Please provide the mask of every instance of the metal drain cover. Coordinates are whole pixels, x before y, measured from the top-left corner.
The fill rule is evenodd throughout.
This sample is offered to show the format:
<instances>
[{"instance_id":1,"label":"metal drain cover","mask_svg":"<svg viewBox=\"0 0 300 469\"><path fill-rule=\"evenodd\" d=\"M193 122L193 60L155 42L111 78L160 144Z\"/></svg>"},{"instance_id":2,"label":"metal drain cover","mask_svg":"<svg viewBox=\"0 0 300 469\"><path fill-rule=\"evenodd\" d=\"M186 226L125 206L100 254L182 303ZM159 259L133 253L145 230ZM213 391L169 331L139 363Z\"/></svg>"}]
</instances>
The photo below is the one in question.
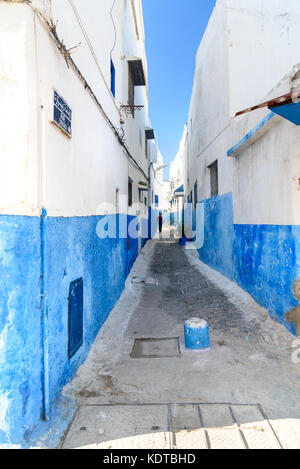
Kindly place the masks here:
<instances>
[{"instance_id":1,"label":"metal drain cover","mask_svg":"<svg viewBox=\"0 0 300 469\"><path fill-rule=\"evenodd\" d=\"M147 278L133 277L132 279L132 283L135 284L145 284L157 286L158 285L158 281L156 279L152 278Z\"/></svg>"},{"instance_id":2,"label":"metal drain cover","mask_svg":"<svg viewBox=\"0 0 300 469\"><path fill-rule=\"evenodd\" d=\"M164 339L136 339L133 348L131 355L131 358L174 358L180 356L179 338L168 338Z\"/></svg>"}]
</instances>

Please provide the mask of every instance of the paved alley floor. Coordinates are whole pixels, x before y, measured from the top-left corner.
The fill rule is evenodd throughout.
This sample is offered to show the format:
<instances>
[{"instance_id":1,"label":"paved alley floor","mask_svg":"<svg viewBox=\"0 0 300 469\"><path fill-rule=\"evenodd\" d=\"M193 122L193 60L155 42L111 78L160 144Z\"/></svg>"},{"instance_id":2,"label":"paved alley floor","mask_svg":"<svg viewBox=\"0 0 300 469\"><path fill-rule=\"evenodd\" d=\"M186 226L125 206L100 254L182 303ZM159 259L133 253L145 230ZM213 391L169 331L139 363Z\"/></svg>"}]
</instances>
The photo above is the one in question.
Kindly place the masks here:
<instances>
[{"instance_id":1,"label":"paved alley floor","mask_svg":"<svg viewBox=\"0 0 300 469\"><path fill-rule=\"evenodd\" d=\"M86 363L80 368L75 378L64 390L64 395L76 399L79 407L74 421L62 444L62 448L129 449L140 448L149 449L300 448L300 404L299 400L300 366L293 363L292 356L295 351L295 339L282 327L269 318L267 312L234 284L199 261L195 250L187 250L175 241L153 240L147 244L132 270L123 295L100 332ZM183 345L183 333L184 321L192 317L204 318L210 324L211 348L204 352L187 352Z\"/></svg>"}]
</instances>

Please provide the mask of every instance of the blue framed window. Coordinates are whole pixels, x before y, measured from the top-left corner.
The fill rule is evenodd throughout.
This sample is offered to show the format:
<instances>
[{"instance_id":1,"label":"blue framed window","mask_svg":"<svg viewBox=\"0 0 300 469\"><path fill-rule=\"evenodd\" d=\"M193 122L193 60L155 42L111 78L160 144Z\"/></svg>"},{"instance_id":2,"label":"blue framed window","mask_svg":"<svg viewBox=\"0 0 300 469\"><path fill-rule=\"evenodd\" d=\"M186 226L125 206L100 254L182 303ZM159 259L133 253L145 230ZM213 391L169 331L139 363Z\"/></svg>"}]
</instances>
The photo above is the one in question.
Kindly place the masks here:
<instances>
[{"instance_id":1,"label":"blue framed window","mask_svg":"<svg viewBox=\"0 0 300 469\"><path fill-rule=\"evenodd\" d=\"M159 196L157 195L155 195L155 206L158 207L159 205Z\"/></svg>"},{"instance_id":2,"label":"blue framed window","mask_svg":"<svg viewBox=\"0 0 300 469\"><path fill-rule=\"evenodd\" d=\"M116 73L113 61L111 59L111 91L114 97L115 97L116 85Z\"/></svg>"}]
</instances>

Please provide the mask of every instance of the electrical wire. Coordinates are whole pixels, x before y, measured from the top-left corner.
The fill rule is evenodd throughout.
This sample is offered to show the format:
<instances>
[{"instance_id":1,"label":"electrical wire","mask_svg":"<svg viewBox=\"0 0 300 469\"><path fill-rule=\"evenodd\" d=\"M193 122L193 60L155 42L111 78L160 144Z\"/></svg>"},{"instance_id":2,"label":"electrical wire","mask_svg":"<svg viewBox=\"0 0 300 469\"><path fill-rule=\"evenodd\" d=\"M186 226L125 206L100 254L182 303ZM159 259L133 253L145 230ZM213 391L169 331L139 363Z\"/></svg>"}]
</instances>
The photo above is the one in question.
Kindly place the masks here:
<instances>
[{"instance_id":1,"label":"electrical wire","mask_svg":"<svg viewBox=\"0 0 300 469\"><path fill-rule=\"evenodd\" d=\"M117 0L113 0L112 9L111 7L110 13L111 19L113 24L114 30L115 35L114 42L113 46L110 52L110 57L112 57L112 53L114 50L116 45L117 39L117 31L113 15L112 13L115 5L115 1Z\"/></svg>"}]
</instances>

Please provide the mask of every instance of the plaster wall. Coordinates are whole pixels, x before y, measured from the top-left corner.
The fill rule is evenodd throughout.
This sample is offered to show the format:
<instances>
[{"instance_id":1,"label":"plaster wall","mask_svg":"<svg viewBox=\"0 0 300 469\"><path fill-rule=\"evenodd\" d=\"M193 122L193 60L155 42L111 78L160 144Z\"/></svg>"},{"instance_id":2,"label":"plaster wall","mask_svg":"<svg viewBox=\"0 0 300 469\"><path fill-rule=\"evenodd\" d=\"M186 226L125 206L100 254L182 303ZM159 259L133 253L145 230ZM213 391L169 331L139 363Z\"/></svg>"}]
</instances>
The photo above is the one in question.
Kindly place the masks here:
<instances>
[{"instance_id":1,"label":"plaster wall","mask_svg":"<svg viewBox=\"0 0 300 469\"><path fill-rule=\"evenodd\" d=\"M124 125L120 121L119 105L128 103L128 57L143 58L146 73L143 26L140 1L134 0L136 22L133 14L132 1L117 2L113 12L117 35L114 49L114 28L110 14L111 2L90 2L88 9L83 1L70 2L63 0L50 2L37 0L32 2L49 21L57 22L57 32L68 48L75 47L72 58L108 117L119 131L123 128L126 147L141 169L137 168L117 139L95 100L59 51L39 15L35 15L30 5L0 1L0 87L1 105L0 164L1 174L0 203L0 257L1 261L0 302L0 444L28 444L32 431L46 412L51 416L51 409L63 385L73 377L79 365L84 361L97 334L123 290L126 279L142 244L137 237L127 242L127 229L130 224L147 223L147 213L139 215L136 207L127 208L128 176L133 180L133 204L138 203L138 184L146 181L148 165L145 155L145 139L140 137L149 126L147 89L136 89L136 103L146 106L134 117L124 117ZM84 293L84 343L72 359L68 359L68 299L70 283L83 277ZM118 231L115 239L100 239L96 228L104 215L115 216L116 189L126 199L120 207L120 216L125 222L125 236ZM72 139L68 137L53 124L53 89L61 95L72 109ZM116 98L110 93L110 53L116 68Z\"/></svg>"}]
</instances>

